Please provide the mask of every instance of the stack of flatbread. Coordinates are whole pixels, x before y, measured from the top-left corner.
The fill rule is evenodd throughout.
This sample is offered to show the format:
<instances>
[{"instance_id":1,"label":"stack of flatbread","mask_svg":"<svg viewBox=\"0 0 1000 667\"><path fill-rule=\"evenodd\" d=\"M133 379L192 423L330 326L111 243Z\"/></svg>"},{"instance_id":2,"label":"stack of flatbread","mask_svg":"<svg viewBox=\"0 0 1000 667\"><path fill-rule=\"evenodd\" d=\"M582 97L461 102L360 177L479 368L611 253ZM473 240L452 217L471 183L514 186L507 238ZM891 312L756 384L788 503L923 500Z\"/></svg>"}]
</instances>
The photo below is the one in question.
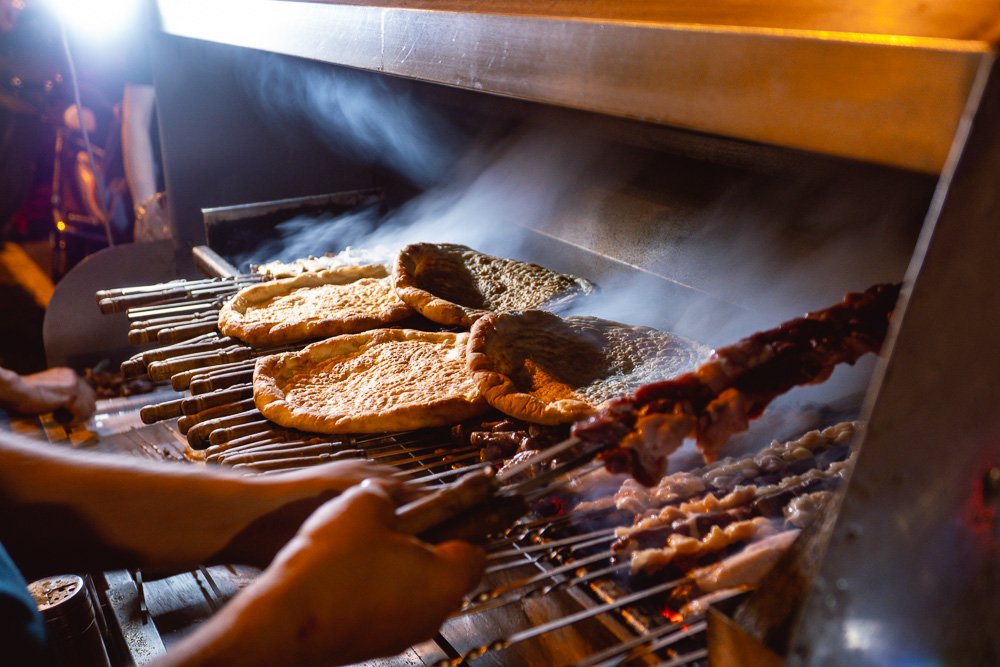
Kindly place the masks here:
<instances>
[{"instance_id":1,"label":"stack of flatbread","mask_svg":"<svg viewBox=\"0 0 1000 667\"><path fill-rule=\"evenodd\" d=\"M413 310L397 297L390 283L387 266L377 265L341 267L313 272L305 272L293 278L275 280L244 288L220 310L219 329L224 335L233 336L255 347L286 344L347 333L353 333L386 326L413 314Z\"/></svg>"},{"instance_id":2,"label":"stack of flatbread","mask_svg":"<svg viewBox=\"0 0 1000 667\"><path fill-rule=\"evenodd\" d=\"M590 414L604 401L632 391L638 385L693 369L710 351L692 342L663 332L586 317L561 318L549 312L596 291L596 285L584 279L554 272L538 265L486 255L464 246L420 243L408 246L400 252L390 275L385 266L341 267L304 274L244 289L220 314L220 329L257 347L334 336L299 350L258 359L253 379L255 404L268 419L286 427L321 433L387 432L450 424L483 413L490 405L514 417L542 424L566 423ZM473 327L471 333L433 332L386 328L415 311L443 326Z\"/></svg>"}]
</instances>

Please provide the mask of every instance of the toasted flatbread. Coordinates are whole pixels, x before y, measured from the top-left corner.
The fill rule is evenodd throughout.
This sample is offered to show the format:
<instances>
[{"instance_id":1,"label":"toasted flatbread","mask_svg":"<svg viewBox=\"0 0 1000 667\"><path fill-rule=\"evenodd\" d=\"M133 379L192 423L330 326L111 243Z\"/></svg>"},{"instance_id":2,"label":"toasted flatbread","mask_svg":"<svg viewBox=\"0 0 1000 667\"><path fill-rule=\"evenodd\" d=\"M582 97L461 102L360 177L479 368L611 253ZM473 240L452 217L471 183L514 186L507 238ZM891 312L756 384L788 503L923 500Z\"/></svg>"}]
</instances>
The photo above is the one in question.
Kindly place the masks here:
<instances>
[{"instance_id":1,"label":"toasted flatbread","mask_svg":"<svg viewBox=\"0 0 1000 667\"><path fill-rule=\"evenodd\" d=\"M354 333L385 326L413 314L413 310L397 297L392 289L386 265L340 267L302 274L296 277L272 281L244 288L220 310L219 329L224 335L233 336L253 346L279 345L349 333Z\"/></svg>"},{"instance_id":2,"label":"toasted flatbread","mask_svg":"<svg viewBox=\"0 0 1000 667\"><path fill-rule=\"evenodd\" d=\"M256 362L253 383L256 407L270 420L282 426L318 433L358 433L387 432L450 424L484 412L488 406L465 363L465 352L469 334L418 331L406 329L381 329L363 333L339 336L307 346L301 351L263 357Z\"/></svg>"},{"instance_id":3,"label":"toasted flatbread","mask_svg":"<svg viewBox=\"0 0 1000 667\"><path fill-rule=\"evenodd\" d=\"M694 369L712 353L710 348L678 336L647 327L633 326L592 317L560 317L543 311L488 314L472 326L467 356L468 363L489 403L510 416L541 424L556 424L574 421L589 416L605 401L622 396L647 383L666 379Z\"/></svg>"},{"instance_id":4,"label":"toasted flatbread","mask_svg":"<svg viewBox=\"0 0 1000 667\"><path fill-rule=\"evenodd\" d=\"M402 249L393 268L392 280L396 295L431 321L447 325L469 326L486 313L530 309L558 310L577 298L597 291L596 285L585 279L557 273L532 263L486 255L463 245L416 243Z\"/></svg>"}]
</instances>

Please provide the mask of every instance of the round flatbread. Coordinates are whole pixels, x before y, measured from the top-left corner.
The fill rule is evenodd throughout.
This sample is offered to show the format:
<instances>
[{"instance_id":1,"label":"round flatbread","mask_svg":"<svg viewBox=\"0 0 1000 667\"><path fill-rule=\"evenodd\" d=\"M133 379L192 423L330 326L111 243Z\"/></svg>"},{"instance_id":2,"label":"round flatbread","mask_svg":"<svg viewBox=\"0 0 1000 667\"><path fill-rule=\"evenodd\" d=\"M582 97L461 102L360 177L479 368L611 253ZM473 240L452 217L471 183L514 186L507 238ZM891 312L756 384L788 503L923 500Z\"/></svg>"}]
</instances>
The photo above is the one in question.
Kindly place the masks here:
<instances>
[{"instance_id":1,"label":"round flatbread","mask_svg":"<svg viewBox=\"0 0 1000 667\"><path fill-rule=\"evenodd\" d=\"M393 287L400 298L427 318L441 324L468 327L486 313L530 309L558 310L577 298L595 292L598 286L585 279L557 273L532 263L486 255L463 245L416 243L402 249L393 268Z\"/></svg>"},{"instance_id":2,"label":"round flatbread","mask_svg":"<svg viewBox=\"0 0 1000 667\"><path fill-rule=\"evenodd\" d=\"M488 406L464 360L469 333L426 332L406 329L381 329L363 333L339 336L307 346L301 351L263 357L256 362L253 383L255 404L266 418L282 426L318 433L359 433L388 432L451 424L484 412Z\"/></svg>"},{"instance_id":3,"label":"round flatbread","mask_svg":"<svg viewBox=\"0 0 1000 667\"><path fill-rule=\"evenodd\" d=\"M489 404L511 416L540 424L555 424L575 421L589 416L605 401L628 394L641 385L669 378L694 369L709 357L712 349L679 336L647 327L633 326L592 317L559 317L549 312L533 311L490 314L479 319L472 327L466 360Z\"/></svg>"},{"instance_id":4,"label":"round flatbread","mask_svg":"<svg viewBox=\"0 0 1000 667\"><path fill-rule=\"evenodd\" d=\"M266 282L243 289L220 310L219 329L224 335L233 336L255 347L280 345L383 327L413 314L413 310L398 298L392 288L387 267L383 265L340 267L302 274L297 277Z\"/></svg>"}]
</instances>

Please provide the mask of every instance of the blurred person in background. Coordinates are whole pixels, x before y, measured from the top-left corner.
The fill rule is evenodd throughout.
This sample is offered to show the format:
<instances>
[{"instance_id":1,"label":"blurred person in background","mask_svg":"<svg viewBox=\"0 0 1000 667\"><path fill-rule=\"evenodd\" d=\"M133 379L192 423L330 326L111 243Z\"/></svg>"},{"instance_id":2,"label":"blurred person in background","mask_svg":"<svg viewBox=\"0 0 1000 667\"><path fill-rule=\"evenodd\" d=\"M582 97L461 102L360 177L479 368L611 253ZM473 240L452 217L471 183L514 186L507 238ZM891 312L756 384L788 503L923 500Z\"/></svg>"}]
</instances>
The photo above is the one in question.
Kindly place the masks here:
<instances>
[{"instance_id":1,"label":"blurred person in background","mask_svg":"<svg viewBox=\"0 0 1000 667\"><path fill-rule=\"evenodd\" d=\"M54 91L59 68L57 35L43 12L29 9L22 0L0 0L0 242L6 239L9 226L14 215L27 200L33 189L42 159L50 146L44 118Z\"/></svg>"},{"instance_id":2,"label":"blurred person in background","mask_svg":"<svg viewBox=\"0 0 1000 667\"><path fill-rule=\"evenodd\" d=\"M151 8L148 2L137 0L141 7L128 50L122 108L122 147L126 178L133 202L135 215L134 240L140 242L171 238L172 232L162 178L159 141L149 43L152 27Z\"/></svg>"},{"instance_id":3,"label":"blurred person in background","mask_svg":"<svg viewBox=\"0 0 1000 667\"><path fill-rule=\"evenodd\" d=\"M62 52L54 19L39 2L29 7L23 0L0 0L0 249L6 242L9 223L41 179L50 175L41 172L46 160L52 158L53 135L52 124L55 120L79 123L75 105L71 105L61 87ZM18 299L22 294L17 285L5 285L0 295L3 299L4 332L0 339L5 346L0 354L0 378L0 422L6 421L4 411L27 416L56 412L68 426L87 420L95 410L95 393L92 387L71 368L60 367L38 370L45 365L35 341L18 340L17 335L41 338L40 332L24 331L33 318L24 309L38 307L30 298ZM93 124L93 114L86 110L82 117Z\"/></svg>"}]
</instances>

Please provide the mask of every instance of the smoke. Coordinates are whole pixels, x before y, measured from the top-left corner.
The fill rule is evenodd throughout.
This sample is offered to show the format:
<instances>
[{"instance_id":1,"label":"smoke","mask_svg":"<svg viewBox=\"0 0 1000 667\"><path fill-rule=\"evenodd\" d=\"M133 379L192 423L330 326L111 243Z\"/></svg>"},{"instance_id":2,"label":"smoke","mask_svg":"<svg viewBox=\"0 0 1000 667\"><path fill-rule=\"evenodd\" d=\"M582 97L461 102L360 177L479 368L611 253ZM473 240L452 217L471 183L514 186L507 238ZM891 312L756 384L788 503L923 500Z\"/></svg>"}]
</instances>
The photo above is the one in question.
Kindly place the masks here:
<instances>
[{"instance_id":1,"label":"smoke","mask_svg":"<svg viewBox=\"0 0 1000 667\"><path fill-rule=\"evenodd\" d=\"M456 164L452 178L447 182L429 190L384 215L371 208L336 217L301 217L279 224L276 228L279 238L261 246L251 257L242 258L238 263L262 263L276 259L287 261L306 256L339 251L349 246L384 252L388 257L407 244L417 242L443 242L464 244L484 252L502 256L518 256L529 228L540 225L551 216L586 176L587 169L603 154L601 145L581 145L573 133L557 133L544 128L530 128L509 137L498 145L477 147Z\"/></svg>"},{"instance_id":2,"label":"smoke","mask_svg":"<svg viewBox=\"0 0 1000 667\"><path fill-rule=\"evenodd\" d=\"M573 313L666 329L716 348L841 300L847 291L860 291L878 282L896 282L903 276L931 188L911 175L817 159L766 173L709 167L692 160L628 149L602 135L600 127L535 118L501 140L473 144L410 93L405 84L360 72L290 63L275 56L262 56L253 82L266 110L284 126L305 123L333 149L384 164L424 187L424 192L386 214L374 208L338 217L298 219L279 225L280 239L246 260L257 263L340 251L349 246L380 251L388 257L411 242L457 242L491 254L529 260L592 279L602 287L599 296L578 305ZM862 393L874 364L866 360L854 368L839 369L824 385L791 391L782 402L821 403ZM593 263L583 248L595 248ZM575 264L562 261L575 254Z\"/></svg>"},{"instance_id":3,"label":"smoke","mask_svg":"<svg viewBox=\"0 0 1000 667\"><path fill-rule=\"evenodd\" d=\"M445 180L459 155L459 132L442 117L420 101L411 89L399 83L390 87L385 77L345 68L332 69L320 64L291 60L275 54L248 52L245 56L249 61L240 68L242 85L260 102L262 111L272 126L296 133L307 127L334 152L348 156L363 164L378 164L391 168L421 187L433 186Z\"/></svg>"}]
</instances>

